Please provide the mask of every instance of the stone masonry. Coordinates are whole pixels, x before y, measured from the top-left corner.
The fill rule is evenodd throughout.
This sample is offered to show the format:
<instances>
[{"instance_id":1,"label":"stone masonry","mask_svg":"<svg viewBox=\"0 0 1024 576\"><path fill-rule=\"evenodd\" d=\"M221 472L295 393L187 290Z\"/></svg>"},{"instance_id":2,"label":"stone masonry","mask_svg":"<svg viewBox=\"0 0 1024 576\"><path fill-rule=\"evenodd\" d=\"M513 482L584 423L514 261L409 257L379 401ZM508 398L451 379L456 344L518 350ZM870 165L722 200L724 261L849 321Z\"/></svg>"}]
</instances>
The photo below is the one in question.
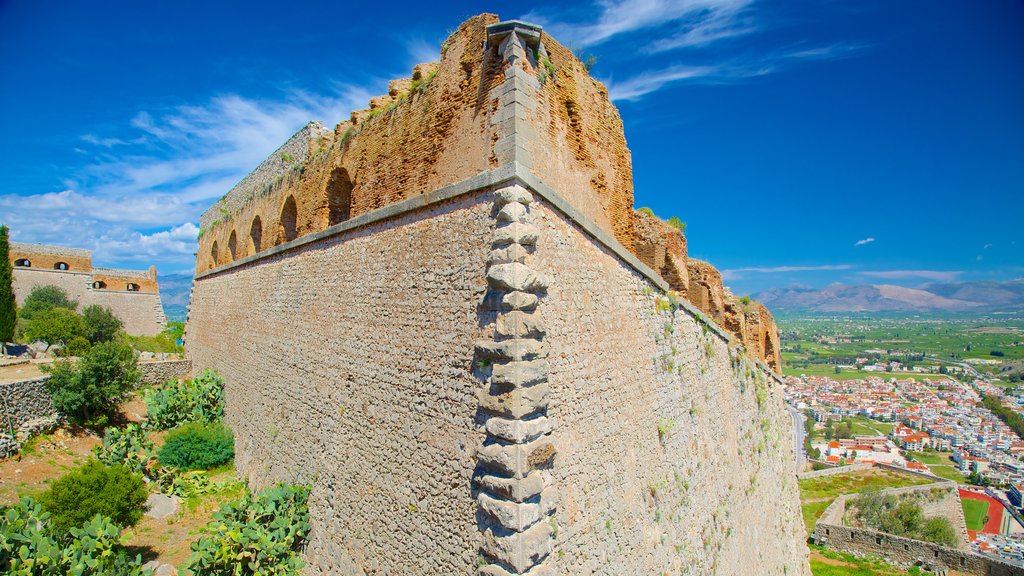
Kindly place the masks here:
<instances>
[{"instance_id":1,"label":"stone masonry","mask_svg":"<svg viewBox=\"0 0 1024 576\"><path fill-rule=\"evenodd\" d=\"M91 251L65 247L11 242L10 259L13 269L13 287L18 305L22 305L27 296L34 287L53 285L63 289L71 299L78 302L78 311L94 304L110 308L123 323L126 332L135 335L156 335L162 331L167 320L162 307L155 268L144 271L92 267Z\"/></svg>"},{"instance_id":2,"label":"stone masonry","mask_svg":"<svg viewBox=\"0 0 1024 576\"><path fill-rule=\"evenodd\" d=\"M535 26L485 15L468 20L444 43L440 64L425 67L337 127L331 140L275 187L248 201L235 195L224 219L213 217L201 243L186 330L186 353L195 370L214 367L225 377L226 419L236 433L236 471L258 487L279 481L310 482L311 533L306 552L309 574L409 574L794 575L809 574L791 453L791 420L783 407L780 383L750 341L722 328L726 301L715 318L672 288L693 281L685 260L685 239L651 224L651 234L634 234L630 169L621 123L604 90L565 49ZM278 238L226 255L223 247L257 224Z\"/></svg>"}]
</instances>

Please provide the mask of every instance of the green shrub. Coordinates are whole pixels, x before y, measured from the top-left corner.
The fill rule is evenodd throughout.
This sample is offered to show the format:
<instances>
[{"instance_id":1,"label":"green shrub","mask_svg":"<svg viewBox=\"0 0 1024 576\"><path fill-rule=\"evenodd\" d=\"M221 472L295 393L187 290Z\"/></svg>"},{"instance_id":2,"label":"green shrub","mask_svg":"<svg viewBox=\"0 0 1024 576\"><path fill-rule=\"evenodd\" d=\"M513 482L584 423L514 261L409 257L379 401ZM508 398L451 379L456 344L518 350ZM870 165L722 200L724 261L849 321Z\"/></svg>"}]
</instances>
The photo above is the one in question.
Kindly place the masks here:
<instances>
[{"instance_id":1,"label":"green shrub","mask_svg":"<svg viewBox=\"0 0 1024 576\"><path fill-rule=\"evenodd\" d=\"M90 305L83 310L82 315L87 328L87 334L88 340L92 343L111 341L123 326L122 321L113 313L111 309L97 305Z\"/></svg>"},{"instance_id":2,"label":"green shrub","mask_svg":"<svg viewBox=\"0 0 1024 576\"><path fill-rule=\"evenodd\" d=\"M97 515L80 527L74 527L64 534L54 530L50 522L50 514L44 511L41 505L30 498L25 498L10 508L0 510L0 573L16 576L59 576L70 575L93 576L138 576L143 574L141 556L130 557L120 543L120 529L107 518Z\"/></svg>"},{"instance_id":3,"label":"green shrub","mask_svg":"<svg viewBox=\"0 0 1024 576\"><path fill-rule=\"evenodd\" d=\"M141 519L148 493L141 476L122 465L107 466L96 460L89 460L86 464L69 472L54 482L48 490L39 496L39 500L45 510L51 514L53 528L59 532L66 532L72 528L82 525L98 514L107 517L115 524L122 527L133 526Z\"/></svg>"},{"instance_id":4,"label":"green shrub","mask_svg":"<svg viewBox=\"0 0 1024 576\"><path fill-rule=\"evenodd\" d=\"M91 345L88 339L82 336L75 336L65 347L62 352L62 356L69 357L80 357L85 355L90 349Z\"/></svg>"},{"instance_id":5,"label":"green shrub","mask_svg":"<svg viewBox=\"0 0 1024 576\"><path fill-rule=\"evenodd\" d=\"M299 555L309 530L309 518L307 504L309 487L278 485L254 495L247 495L236 501L227 504L214 514L202 537L191 545L192 552L188 568L191 574L229 574L233 576L263 575L284 576L297 575L304 564Z\"/></svg>"},{"instance_id":6,"label":"green shrub","mask_svg":"<svg viewBox=\"0 0 1024 576\"><path fill-rule=\"evenodd\" d=\"M51 309L38 312L23 324L22 338L28 341L34 341L41 340L50 344L61 342L67 343L78 337L87 337L87 328L84 319L73 311L66 308L57 307Z\"/></svg>"},{"instance_id":7,"label":"green shrub","mask_svg":"<svg viewBox=\"0 0 1024 576\"><path fill-rule=\"evenodd\" d=\"M168 434L165 444L159 451L158 458L161 465L187 470L207 470L228 463L234 459L234 443L232 431L221 424L189 423L173 430Z\"/></svg>"},{"instance_id":8,"label":"green shrub","mask_svg":"<svg viewBox=\"0 0 1024 576\"><path fill-rule=\"evenodd\" d=\"M76 362L59 361L43 369L51 374L46 386L53 398L55 407L75 422L92 427L99 427L106 423L107 417L115 411L119 403L139 382L140 376L134 353L129 346L113 342L98 343Z\"/></svg>"},{"instance_id":9,"label":"green shrub","mask_svg":"<svg viewBox=\"0 0 1024 576\"><path fill-rule=\"evenodd\" d=\"M147 433L144 428L136 424L128 424L123 430L118 428L107 428L104 435L102 446L94 449L94 454L99 461L108 466L119 464L123 465L133 472L144 473L153 447L152 443L147 438Z\"/></svg>"},{"instance_id":10,"label":"green shrub","mask_svg":"<svg viewBox=\"0 0 1024 576\"><path fill-rule=\"evenodd\" d=\"M57 308L63 308L73 311L77 309L78 302L71 300L63 289L53 285L35 286L26 297L18 313L19 318L30 320L38 314Z\"/></svg>"},{"instance_id":11,"label":"green shrub","mask_svg":"<svg viewBox=\"0 0 1024 576\"><path fill-rule=\"evenodd\" d=\"M181 382L173 381L165 383L161 388L148 390L144 394L144 400L147 410L147 425L158 430L167 429L188 422L218 422L223 416L223 380L215 371L208 369L195 378Z\"/></svg>"}]
</instances>

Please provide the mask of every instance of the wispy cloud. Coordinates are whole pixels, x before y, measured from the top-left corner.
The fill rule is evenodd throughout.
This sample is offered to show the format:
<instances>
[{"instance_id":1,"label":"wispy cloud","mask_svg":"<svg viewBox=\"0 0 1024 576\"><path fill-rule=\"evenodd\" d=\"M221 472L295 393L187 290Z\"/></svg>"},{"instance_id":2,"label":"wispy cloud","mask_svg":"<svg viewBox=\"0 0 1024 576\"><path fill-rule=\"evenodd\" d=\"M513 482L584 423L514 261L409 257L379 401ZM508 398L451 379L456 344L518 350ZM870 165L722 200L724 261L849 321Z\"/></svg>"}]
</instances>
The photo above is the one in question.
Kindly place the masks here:
<instances>
[{"instance_id":1,"label":"wispy cloud","mask_svg":"<svg viewBox=\"0 0 1024 576\"><path fill-rule=\"evenodd\" d=\"M849 270L855 267L850 264L831 264L825 265L803 266L797 265L766 267L745 267L720 270L723 280L728 281L738 280L744 278L748 273L761 274L779 274L803 272L840 271Z\"/></svg>"},{"instance_id":2,"label":"wispy cloud","mask_svg":"<svg viewBox=\"0 0 1024 576\"><path fill-rule=\"evenodd\" d=\"M964 273L961 271L937 270L887 270L885 271L863 271L858 273L869 278L877 278L894 280L907 279L924 279L936 281L951 281L956 279Z\"/></svg>"},{"instance_id":3,"label":"wispy cloud","mask_svg":"<svg viewBox=\"0 0 1024 576\"><path fill-rule=\"evenodd\" d=\"M659 51L685 46L701 45L746 32L736 21L740 13L750 4L752 0L600 0L589 13L597 13L596 19L570 22L574 15L563 12L533 11L527 14L524 19L541 23L554 35L569 45L587 47L603 43L617 36L640 31L669 27L667 33L650 44Z\"/></svg>"},{"instance_id":4,"label":"wispy cloud","mask_svg":"<svg viewBox=\"0 0 1024 576\"><path fill-rule=\"evenodd\" d=\"M628 42L628 49L616 53L631 55L626 57L639 72L627 78L602 77L613 100L632 101L676 83L731 83L775 73L802 62L821 61L847 57L865 46L849 43L835 43L821 46L809 45L801 39L792 44L766 49L762 45L754 50L732 50L737 41L751 37L771 27L753 0L600 0L586 9L546 8L532 11L522 18L540 23L554 36L570 46L584 48ZM669 52L675 61L665 66L664 59Z\"/></svg>"},{"instance_id":5,"label":"wispy cloud","mask_svg":"<svg viewBox=\"0 0 1024 576\"><path fill-rule=\"evenodd\" d=\"M12 238L21 241L54 243L92 249L98 262L120 265L158 259L173 266L188 267L196 247L197 228L194 223L212 200L221 196L308 121L319 118L329 125L346 116L350 110L364 106L371 94L362 88L347 86L332 94L320 95L290 91L275 99L253 99L233 94L221 95L202 102L162 110L140 111L114 135L83 135L82 141L104 150L92 152L94 160L65 181L66 190L34 194L0 194L0 211L12 225ZM119 153L114 155L105 150L116 145Z\"/></svg>"},{"instance_id":6,"label":"wispy cloud","mask_svg":"<svg viewBox=\"0 0 1024 576\"><path fill-rule=\"evenodd\" d=\"M869 237L859 240L854 243L854 247L857 247L865 245L871 243L875 242L877 240L873 237Z\"/></svg>"}]
</instances>

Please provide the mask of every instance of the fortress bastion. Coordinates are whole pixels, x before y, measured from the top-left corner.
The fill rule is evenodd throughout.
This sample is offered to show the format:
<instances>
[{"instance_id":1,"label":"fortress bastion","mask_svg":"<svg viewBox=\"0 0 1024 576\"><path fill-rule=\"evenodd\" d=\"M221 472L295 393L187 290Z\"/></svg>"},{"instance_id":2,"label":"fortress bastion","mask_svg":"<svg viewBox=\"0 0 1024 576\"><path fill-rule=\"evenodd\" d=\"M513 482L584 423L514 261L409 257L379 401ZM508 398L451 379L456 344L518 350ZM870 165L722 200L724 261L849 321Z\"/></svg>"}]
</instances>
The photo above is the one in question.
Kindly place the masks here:
<instances>
[{"instance_id":1,"label":"fortress bastion","mask_svg":"<svg viewBox=\"0 0 1024 576\"><path fill-rule=\"evenodd\" d=\"M633 209L631 161L618 111L572 53L535 25L483 15L465 21L442 45L440 62L424 64L331 130L312 121L204 214L186 334L186 353L196 369L215 368L225 377L226 418L236 433L236 470L258 487L279 481L310 482L311 535L306 553L309 574L617 574L808 575L809 571L793 464L791 420L782 404L777 332L768 310L730 295L711 265L688 259L686 239L678 230Z\"/></svg>"}]
</instances>

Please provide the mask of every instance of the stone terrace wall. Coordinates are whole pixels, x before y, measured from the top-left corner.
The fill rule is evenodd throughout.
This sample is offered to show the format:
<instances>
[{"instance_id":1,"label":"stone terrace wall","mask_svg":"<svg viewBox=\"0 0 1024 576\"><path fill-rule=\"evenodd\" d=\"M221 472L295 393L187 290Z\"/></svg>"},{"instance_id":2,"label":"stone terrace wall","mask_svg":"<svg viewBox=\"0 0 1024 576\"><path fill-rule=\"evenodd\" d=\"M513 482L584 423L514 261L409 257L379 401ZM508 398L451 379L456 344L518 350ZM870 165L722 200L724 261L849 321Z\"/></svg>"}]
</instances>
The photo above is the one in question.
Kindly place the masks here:
<instances>
[{"instance_id":1,"label":"stone terrace wall","mask_svg":"<svg viewBox=\"0 0 1024 576\"><path fill-rule=\"evenodd\" d=\"M0 433L7 434L12 429L16 431L20 426L32 420L53 417L56 413L53 403L52 398L46 390L45 385L49 377L45 376L39 378L7 383L0 383Z\"/></svg>"},{"instance_id":2,"label":"stone terrace wall","mask_svg":"<svg viewBox=\"0 0 1024 576\"><path fill-rule=\"evenodd\" d=\"M807 574L807 549L804 544L795 477L792 472L791 420L783 408L781 386L688 312L653 292L650 283L544 202L533 211L539 230L533 267L550 278L550 288L542 303L549 345L550 417L556 422L557 456L552 471L559 496L553 566L562 574Z\"/></svg>"},{"instance_id":3,"label":"stone terrace wall","mask_svg":"<svg viewBox=\"0 0 1024 576\"><path fill-rule=\"evenodd\" d=\"M814 541L831 549L859 556L869 555L883 558L892 563L905 568L916 564L941 565L955 570L959 573L983 576L1019 576L1022 572L1021 568L990 558L917 540L909 539L871 530L843 526L819 521L815 527Z\"/></svg>"},{"instance_id":4,"label":"stone terrace wall","mask_svg":"<svg viewBox=\"0 0 1024 576\"><path fill-rule=\"evenodd\" d=\"M477 307L485 290L484 272L489 246L483 241L493 225L490 205L480 192L353 230L194 281L185 347L196 371L214 367L226 378L226 418L236 433L236 469L258 487L278 481L307 482L316 479L309 503L313 524L306 556L312 573L353 574L469 574L476 564L480 538L471 481L483 435L475 423L478 383L472 376L474 343L482 331Z\"/></svg>"},{"instance_id":5,"label":"stone terrace wall","mask_svg":"<svg viewBox=\"0 0 1024 576\"><path fill-rule=\"evenodd\" d=\"M138 364L141 374L141 380L140 384L143 386L152 385L158 385L173 379L175 380L186 377L191 373L191 362L188 360L167 360L165 361L141 362Z\"/></svg>"}]
</instances>

